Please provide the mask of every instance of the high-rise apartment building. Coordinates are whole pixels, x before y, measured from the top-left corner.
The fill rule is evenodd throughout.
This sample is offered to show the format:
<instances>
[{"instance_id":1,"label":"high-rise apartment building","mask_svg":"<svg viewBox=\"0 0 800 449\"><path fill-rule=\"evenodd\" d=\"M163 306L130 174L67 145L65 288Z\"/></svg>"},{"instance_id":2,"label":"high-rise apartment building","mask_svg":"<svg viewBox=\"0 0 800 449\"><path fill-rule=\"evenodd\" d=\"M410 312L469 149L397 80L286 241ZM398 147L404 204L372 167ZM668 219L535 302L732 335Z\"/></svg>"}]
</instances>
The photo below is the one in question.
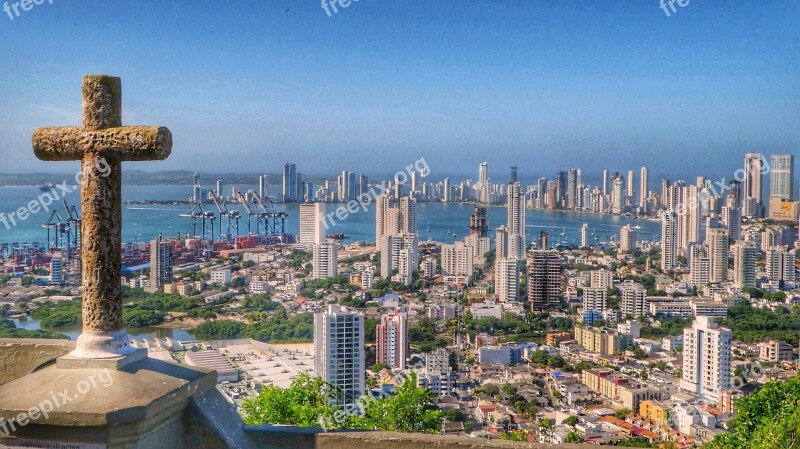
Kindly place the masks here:
<instances>
[{"instance_id":1,"label":"high-rise apartment building","mask_svg":"<svg viewBox=\"0 0 800 449\"><path fill-rule=\"evenodd\" d=\"M733 282L741 288L756 287L755 264L758 252L753 242L749 241L739 241L733 247L734 271Z\"/></svg>"},{"instance_id":2,"label":"high-rise apartment building","mask_svg":"<svg viewBox=\"0 0 800 449\"><path fill-rule=\"evenodd\" d=\"M691 328L684 329L682 379L680 383L682 389L698 395L712 402L717 402L722 391L731 387L732 332L714 322L712 317L697 316Z\"/></svg>"},{"instance_id":3,"label":"high-rise apartment building","mask_svg":"<svg viewBox=\"0 0 800 449\"><path fill-rule=\"evenodd\" d=\"M663 271L673 270L677 265L678 249L678 216L676 212L672 211L666 211L662 214L661 267Z\"/></svg>"},{"instance_id":4,"label":"high-rise apartment building","mask_svg":"<svg viewBox=\"0 0 800 449\"><path fill-rule=\"evenodd\" d=\"M519 300L519 276L518 259L512 257L496 259L495 264L495 296L499 302L510 302Z\"/></svg>"},{"instance_id":5,"label":"high-rise apartment building","mask_svg":"<svg viewBox=\"0 0 800 449\"><path fill-rule=\"evenodd\" d=\"M649 195L649 169L646 167L642 167L640 170L640 178L639 207L645 207L648 195Z\"/></svg>"},{"instance_id":6,"label":"high-rise apartment building","mask_svg":"<svg viewBox=\"0 0 800 449\"><path fill-rule=\"evenodd\" d=\"M525 210L524 197L520 183L516 182L508 185L508 199L507 208L509 237L509 251L511 256L520 259L524 257L525 251Z\"/></svg>"},{"instance_id":7,"label":"high-rise apartment building","mask_svg":"<svg viewBox=\"0 0 800 449\"><path fill-rule=\"evenodd\" d=\"M544 250L532 250L528 252L527 261L527 268L528 274L527 278L528 296L533 311L542 311L546 309L559 306L561 301L561 262L559 253L556 251Z\"/></svg>"},{"instance_id":8,"label":"high-rise apartment building","mask_svg":"<svg viewBox=\"0 0 800 449\"><path fill-rule=\"evenodd\" d=\"M790 154L777 154L771 156L770 177L770 198L779 198L786 201L791 201L794 197L794 155Z\"/></svg>"},{"instance_id":9,"label":"high-rise apartment building","mask_svg":"<svg viewBox=\"0 0 800 449\"><path fill-rule=\"evenodd\" d=\"M627 224L620 229L620 244L619 249L620 253L630 253L636 249L637 235L636 229L629 224Z\"/></svg>"},{"instance_id":10,"label":"high-rise apartment building","mask_svg":"<svg viewBox=\"0 0 800 449\"><path fill-rule=\"evenodd\" d=\"M583 311L594 311L602 313L607 309L607 289L590 287L583 289Z\"/></svg>"},{"instance_id":11,"label":"high-rise apartment building","mask_svg":"<svg viewBox=\"0 0 800 449\"><path fill-rule=\"evenodd\" d=\"M337 273L338 258L337 251L337 242L315 244L312 246L312 279L322 279L336 277Z\"/></svg>"},{"instance_id":12,"label":"high-rise apartment building","mask_svg":"<svg viewBox=\"0 0 800 449\"><path fill-rule=\"evenodd\" d=\"M769 281L774 282L778 282L779 284L792 283L796 281L795 261L796 259L795 252L789 249L785 246L772 246L766 253L766 270Z\"/></svg>"},{"instance_id":13,"label":"high-rise apartment building","mask_svg":"<svg viewBox=\"0 0 800 449\"><path fill-rule=\"evenodd\" d=\"M398 309L396 309L388 313L381 315L381 321L376 327L376 361L380 363L385 363L393 369L404 369L408 355L408 314Z\"/></svg>"},{"instance_id":14,"label":"high-rise apartment building","mask_svg":"<svg viewBox=\"0 0 800 449\"><path fill-rule=\"evenodd\" d=\"M762 153L749 153L745 155L744 166L743 201L754 200L749 203L756 205L749 208L760 209L753 211L745 211L745 215L749 215L761 217L763 213L759 210L763 207L763 196L762 192L763 186L763 178L765 158Z\"/></svg>"},{"instance_id":15,"label":"high-rise apartment building","mask_svg":"<svg viewBox=\"0 0 800 449\"><path fill-rule=\"evenodd\" d=\"M296 165L293 163L285 163L283 168L282 187L282 202L292 202L296 201L298 188L297 183L298 178L296 170Z\"/></svg>"},{"instance_id":16,"label":"high-rise apartment building","mask_svg":"<svg viewBox=\"0 0 800 449\"><path fill-rule=\"evenodd\" d=\"M723 283L727 281L727 277L729 261L729 240L727 230L723 228L712 228L707 230L707 239L709 262L709 282L714 283Z\"/></svg>"},{"instance_id":17,"label":"high-rise apartment building","mask_svg":"<svg viewBox=\"0 0 800 449\"><path fill-rule=\"evenodd\" d=\"M151 241L150 248L150 254L151 270L149 284L150 288L154 290L163 287L163 284L173 283L173 258L172 243L156 239Z\"/></svg>"},{"instance_id":18,"label":"high-rise apartment building","mask_svg":"<svg viewBox=\"0 0 800 449\"><path fill-rule=\"evenodd\" d=\"M307 251L311 250L314 245L318 245L326 242L326 229L324 220L326 212L326 207L325 203L310 203L299 205L299 234L297 242L299 247Z\"/></svg>"},{"instance_id":19,"label":"high-rise apartment building","mask_svg":"<svg viewBox=\"0 0 800 449\"><path fill-rule=\"evenodd\" d=\"M645 315L648 311L648 306L646 298L647 294L646 290L641 284L631 281L626 281L619 285L620 297L621 297L620 306L620 310L623 317L629 316L636 318Z\"/></svg>"},{"instance_id":20,"label":"high-rise apartment building","mask_svg":"<svg viewBox=\"0 0 800 449\"><path fill-rule=\"evenodd\" d=\"M364 394L365 388L364 317L362 313L352 312L347 308L336 305L328 305L327 310L315 313L314 340L315 351L314 356L316 373L325 381L340 389L341 393L335 402L340 405L353 404Z\"/></svg>"}]
</instances>

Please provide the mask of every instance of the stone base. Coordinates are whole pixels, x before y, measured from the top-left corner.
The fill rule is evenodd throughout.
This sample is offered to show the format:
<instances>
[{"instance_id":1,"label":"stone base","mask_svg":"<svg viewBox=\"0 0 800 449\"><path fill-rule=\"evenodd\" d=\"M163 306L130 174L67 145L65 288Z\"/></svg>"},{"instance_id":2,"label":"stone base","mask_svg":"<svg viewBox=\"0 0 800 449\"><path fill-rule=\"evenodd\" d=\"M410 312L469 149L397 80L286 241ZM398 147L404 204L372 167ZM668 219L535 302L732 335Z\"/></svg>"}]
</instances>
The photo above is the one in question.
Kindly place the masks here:
<instances>
[{"instance_id":1,"label":"stone base","mask_svg":"<svg viewBox=\"0 0 800 449\"><path fill-rule=\"evenodd\" d=\"M215 372L143 357L135 360L141 353L124 358L129 361L121 368L112 368L119 361L78 359L69 355L62 358L55 364L0 386L0 431L21 439L74 445L78 447L97 445L111 449L140 449L176 447L186 431L181 422L181 416L189 401L215 388L217 377Z\"/></svg>"},{"instance_id":2,"label":"stone base","mask_svg":"<svg viewBox=\"0 0 800 449\"><path fill-rule=\"evenodd\" d=\"M93 332L85 331L77 337L76 348L71 354L74 358L93 359L112 359L131 354L136 350L130 346L130 340L127 334L119 331L107 332Z\"/></svg>"},{"instance_id":3,"label":"stone base","mask_svg":"<svg viewBox=\"0 0 800 449\"><path fill-rule=\"evenodd\" d=\"M56 363L56 367L60 369L105 369L118 370L130 364L145 360L148 356L148 350L145 348L130 348L134 350L130 354L107 358L84 358L76 355L75 351L68 354L57 359Z\"/></svg>"}]
</instances>

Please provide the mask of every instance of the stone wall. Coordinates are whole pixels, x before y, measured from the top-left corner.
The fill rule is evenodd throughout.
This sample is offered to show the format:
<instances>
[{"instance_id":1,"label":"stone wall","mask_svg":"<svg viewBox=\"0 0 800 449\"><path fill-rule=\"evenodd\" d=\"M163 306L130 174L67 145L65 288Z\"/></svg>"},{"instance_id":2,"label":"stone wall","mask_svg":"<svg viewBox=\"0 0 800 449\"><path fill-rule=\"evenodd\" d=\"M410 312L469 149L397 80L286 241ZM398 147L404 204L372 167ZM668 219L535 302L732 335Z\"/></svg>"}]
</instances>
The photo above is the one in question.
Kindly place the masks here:
<instances>
[{"instance_id":1,"label":"stone wall","mask_svg":"<svg viewBox=\"0 0 800 449\"><path fill-rule=\"evenodd\" d=\"M488 440L463 436L446 436L381 432L336 432L324 433L317 429L308 429L280 426L245 426L245 432L260 449L350 449L360 447L376 447L382 449L411 449L430 448L453 449L493 449L498 448L541 449L565 449L610 448L610 446L594 446L578 444L551 444L523 443L495 440Z\"/></svg>"},{"instance_id":2,"label":"stone wall","mask_svg":"<svg viewBox=\"0 0 800 449\"><path fill-rule=\"evenodd\" d=\"M74 348L74 343L67 340L37 339L8 339L2 338L0 342L0 385L28 374L38 367L53 361L59 357L65 355Z\"/></svg>"}]
</instances>

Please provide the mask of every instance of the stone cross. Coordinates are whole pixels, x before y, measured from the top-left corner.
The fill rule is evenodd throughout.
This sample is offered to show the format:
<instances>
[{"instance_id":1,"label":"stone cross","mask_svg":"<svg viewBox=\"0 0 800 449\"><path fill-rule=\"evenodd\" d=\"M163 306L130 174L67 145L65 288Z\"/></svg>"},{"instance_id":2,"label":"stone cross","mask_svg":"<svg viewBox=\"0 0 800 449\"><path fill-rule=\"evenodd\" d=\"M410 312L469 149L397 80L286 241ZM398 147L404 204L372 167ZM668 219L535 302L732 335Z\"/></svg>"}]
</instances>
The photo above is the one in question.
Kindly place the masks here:
<instances>
[{"instance_id":1,"label":"stone cross","mask_svg":"<svg viewBox=\"0 0 800 449\"><path fill-rule=\"evenodd\" d=\"M81 201L82 209L82 245L81 249L83 300L82 308L83 332L78 339L74 356L92 359L124 356L130 352L126 335L122 333L121 262L121 161L163 160L169 156L172 146L172 135L166 127L121 127L121 78L99 75L88 75L83 78L82 86L83 106L83 127L58 127L37 129L32 137L33 150L38 159L49 161L81 161L83 175ZM105 165L102 175L97 173L100 163Z\"/></svg>"}]
</instances>

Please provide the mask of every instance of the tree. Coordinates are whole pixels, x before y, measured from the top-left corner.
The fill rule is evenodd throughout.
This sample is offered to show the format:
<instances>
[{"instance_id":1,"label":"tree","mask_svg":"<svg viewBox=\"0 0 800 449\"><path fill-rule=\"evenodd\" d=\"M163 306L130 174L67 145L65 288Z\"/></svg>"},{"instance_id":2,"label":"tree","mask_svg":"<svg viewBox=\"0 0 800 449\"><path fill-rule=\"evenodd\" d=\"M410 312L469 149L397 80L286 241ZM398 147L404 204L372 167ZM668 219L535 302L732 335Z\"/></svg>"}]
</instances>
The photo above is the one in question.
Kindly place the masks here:
<instances>
[{"instance_id":1,"label":"tree","mask_svg":"<svg viewBox=\"0 0 800 449\"><path fill-rule=\"evenodd\" d=\"M579 422L579 418L575 415L571 415L562 421L562 424L568 425L574 427Z\"/></svg>"},{"instance_id":2,"label":"tree","mask_svg":"<svg viewBox=\"0 0 800 449\"><path fill-rule=\"evenodd\" d=\"M383 369L390 369L390 366L387 364L382 362L378 362L371 367L371 371L376 372L376 373L382 370Z\"/></svg>"},{"instance_id":3,"label":"tree","mask_svg":"<svg viewBox=\"0 0 800 449\"><path fill-rule=\"evenodd\" d=\"M274 424L293 425L303 427L317 427L324 423L325 427L329 429L349 428L352 423L348 418L346 414L337 414L334 419L335 410L332 401L337 395L336 388L317 377L312 377L304 373L293 380L289 389L285 390L273 385L269 385L263 388L259 396L245 400L242 405L245 423L249 425Z\"/></svg>"},{"instance_id":4,"label":"tree","mask_svg":"<svg viewBox=\"0 0 800 449\"><path fill-rule=\"evenodd\" d=\"M583 438L574 430L569 432L566 436L565 441L567 443L581 443L583 442Z\"/></svg>"},{"instance_id":5,"label":"tree","mask_svg":"<svg viewBox=\"0 0 800 449\"><path fill-rule=\"evenodd\" d=\"M758 391L746 396L737 402L737 413L733 421L730 433L719 435L708 445L709 449L787 449L797 447L800 443L800 410L797 406L800 401L800 379L794 378L784 382L777 381L768 383Z\"/></svg>"},{"instance_id":6,"label":"tree","mask_svg":"<svg viewBox=\"0 0 800 449\"><path fill-rule=\"evenodd\" d=\"M505 432L501 433L501 440L515 441L520 442L527 442L527 435L523 430L517 430L519 431Z\"/></svg>"},{"instance_id":7,"label":"tree","mask_svg":"<svg viewBox=\"0 0 800 449\"><path fill-rule=\"evenodd\" d=\"M540 434L548 438L552 433L554 429L554 423L548 419L542 418L537 423L539 430Z\"/></svg>"},{"instance_id":8,"label":"tree","mask_svg":"<svg viewBox=\"0 0 800 449\"><path fill-rule=\"evenodd\" d=\"M242 322L227 320L218 320L216 321L209 321L201 324L195 329L194 333L197 338L204 340L216 340L235 339L239 337L245 326Z\"/></svg>"},{"instance_id":9,"label":"tree","mask_svg":"<svg viewBox=\"0 0 800 449\"><path fill-rule=\"evenodd\" d=\"M435 406L433 393L428 389L421 387L417 387L417 372L411 371L407 378L396 390L395 395L385 399L367 400L363 416L360 421L359 427L366 430L401 432L436 433L440 431L440 424L443 413Z\"/></svg>"},{"instance_id":10,"label":"tree","mask_svg":"<svg viewBox=\"0 0 800 449\"><path fill-rule=\"evenodd\" d=\"M621 408L623 409L617 410L614 414L614 416L619 419L624 419L626 415L627 415L634 412L630 409L626 408Z\"/></svg>"}]
</instances>

